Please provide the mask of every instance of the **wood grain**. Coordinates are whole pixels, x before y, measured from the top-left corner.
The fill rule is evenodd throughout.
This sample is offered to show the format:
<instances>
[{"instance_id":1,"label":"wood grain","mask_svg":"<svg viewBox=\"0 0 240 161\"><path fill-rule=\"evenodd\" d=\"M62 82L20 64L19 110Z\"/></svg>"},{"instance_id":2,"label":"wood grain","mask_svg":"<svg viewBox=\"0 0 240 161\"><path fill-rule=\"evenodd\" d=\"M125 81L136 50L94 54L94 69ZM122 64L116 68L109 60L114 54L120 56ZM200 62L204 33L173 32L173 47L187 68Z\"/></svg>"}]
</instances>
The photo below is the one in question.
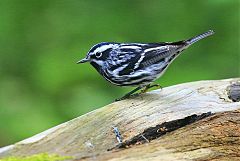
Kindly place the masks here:
<instances>
[{"instance_id":1,"label":"wood grain","mask_svg":"<svg viewBox=\"0 0 240 161\"><path fill-rule=\"evenodd\" d=\"M0 148L0 157L15 156L27 156L44 152L68 156L72 156L77 160L162 160L235 160L240 159L240 102L231 100L229 96L230 86L236 82L240 82L240 78L233 79L191 82L164 88L161 90L152 91L137 97L113 103L69 121L30 138L4 148ZM123 138L123 144L119 145L113 132L112 127L117 126ZM234 90L235 95L240 95L240 92ZM157 134L162 131L161 135ZM135 138L136 140L131 142Z\"/></svg>"}]
</instances>

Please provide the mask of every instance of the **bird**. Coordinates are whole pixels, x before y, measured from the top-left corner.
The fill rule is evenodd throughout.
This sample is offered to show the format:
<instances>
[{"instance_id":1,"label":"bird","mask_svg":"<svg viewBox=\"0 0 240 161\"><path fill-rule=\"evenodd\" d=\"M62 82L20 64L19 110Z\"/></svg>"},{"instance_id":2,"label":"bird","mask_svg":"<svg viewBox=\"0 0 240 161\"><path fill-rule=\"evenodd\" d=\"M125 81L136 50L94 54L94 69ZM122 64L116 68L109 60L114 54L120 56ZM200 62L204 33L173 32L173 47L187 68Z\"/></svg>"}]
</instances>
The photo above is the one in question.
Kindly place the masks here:
<instances>
[{"instance_id":1,"label":"bird","mask_svg":"<svg viewBox=\"0 0 240 161\"><path fill-rule=\"evenodd\" d=\"M139 93L145 93L148 89L159 85L151 85L152 83L163 75L171 63L186 49L190 46L198 41L207 37L214 34L214 30L208 30L208 31L196 36L189 39L173 42L142 43L129 43L107 42L102 42L95 45L89 50L85 58L78 61L77 64L89 62L97 71L101 75L108 81L113 84L119 86L131 86L136 88L117 100L122 100L130 97L139 90L143 90Z\"/></svg>"}]
</instances>

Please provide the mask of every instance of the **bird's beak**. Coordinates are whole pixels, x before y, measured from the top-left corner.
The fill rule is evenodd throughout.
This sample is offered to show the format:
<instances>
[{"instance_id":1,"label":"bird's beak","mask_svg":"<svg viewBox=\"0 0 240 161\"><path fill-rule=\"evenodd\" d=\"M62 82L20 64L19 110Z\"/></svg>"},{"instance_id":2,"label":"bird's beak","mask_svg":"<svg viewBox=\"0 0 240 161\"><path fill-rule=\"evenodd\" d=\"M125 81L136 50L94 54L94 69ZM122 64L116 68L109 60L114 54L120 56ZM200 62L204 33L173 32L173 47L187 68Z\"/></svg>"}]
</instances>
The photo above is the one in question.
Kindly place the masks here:
<instances>
[{"instance_id":1,"label":"bird's beak","mask_svg":"<svg viewBox=\"0 0 240 161\"><path fill-rule=\"evenodd\" d=\"M78 64L87 62L91 61L87 58L84 58L80 60L76 63Z\"/></svg>"}]
</instances>

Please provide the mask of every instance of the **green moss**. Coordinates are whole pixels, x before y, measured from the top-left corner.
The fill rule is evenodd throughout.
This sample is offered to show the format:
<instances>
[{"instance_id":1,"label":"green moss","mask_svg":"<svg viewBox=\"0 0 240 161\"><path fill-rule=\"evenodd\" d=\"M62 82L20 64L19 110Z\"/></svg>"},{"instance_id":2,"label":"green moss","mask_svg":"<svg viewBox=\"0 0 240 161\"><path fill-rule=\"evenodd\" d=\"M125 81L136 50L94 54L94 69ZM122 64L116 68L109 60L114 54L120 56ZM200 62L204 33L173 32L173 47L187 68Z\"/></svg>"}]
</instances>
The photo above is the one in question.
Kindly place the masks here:
<instances>
[{"instance_id":1,"label":"green moss","mask_svg":"<svg viewBox=\"0 0 240 161\"><path fill-rule=\"evenodd\" d=\"M40 153L42 154L31 155L33 156L19 157L9 157L1 159L0 160L1 161L63 161L68 159L72 159L72 157L66 156L61 156L54 154Z\"/></svg>"}]
</instances>

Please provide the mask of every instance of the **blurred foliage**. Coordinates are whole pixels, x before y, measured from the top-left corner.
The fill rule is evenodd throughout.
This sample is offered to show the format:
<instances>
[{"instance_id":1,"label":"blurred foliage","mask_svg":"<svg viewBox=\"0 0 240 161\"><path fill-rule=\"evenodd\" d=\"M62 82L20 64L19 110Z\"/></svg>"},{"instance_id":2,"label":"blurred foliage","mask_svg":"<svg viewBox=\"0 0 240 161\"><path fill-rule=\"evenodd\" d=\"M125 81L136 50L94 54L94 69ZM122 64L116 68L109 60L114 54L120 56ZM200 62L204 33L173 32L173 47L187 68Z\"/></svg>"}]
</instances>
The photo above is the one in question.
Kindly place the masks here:
<instances>
[{"instance_id":1,"label":"blurred foliage","mask_svg":"<svg viewBox=\"0 0 240 161\"><path fill-rule=\"evenodd\" d=\"M0 147L24 139L51 127L109 103L132 89L116 87L106 81L88 64L76 65L76 61L83 58L92 45L102 41L129 42L152 42L175 41L186 39L213 28L215 35L199 42L184 52L171 66L163 77L157 81L163 86L167 86L190 81L236 77L240 75L240 53L239 49L240 25L240 0L213 0L197 1L187 0L183 1L169 0L154 0L150 1L142 0L121 0L117 1L89 0L0 0Z\"/></svg>"}]
</instances>

